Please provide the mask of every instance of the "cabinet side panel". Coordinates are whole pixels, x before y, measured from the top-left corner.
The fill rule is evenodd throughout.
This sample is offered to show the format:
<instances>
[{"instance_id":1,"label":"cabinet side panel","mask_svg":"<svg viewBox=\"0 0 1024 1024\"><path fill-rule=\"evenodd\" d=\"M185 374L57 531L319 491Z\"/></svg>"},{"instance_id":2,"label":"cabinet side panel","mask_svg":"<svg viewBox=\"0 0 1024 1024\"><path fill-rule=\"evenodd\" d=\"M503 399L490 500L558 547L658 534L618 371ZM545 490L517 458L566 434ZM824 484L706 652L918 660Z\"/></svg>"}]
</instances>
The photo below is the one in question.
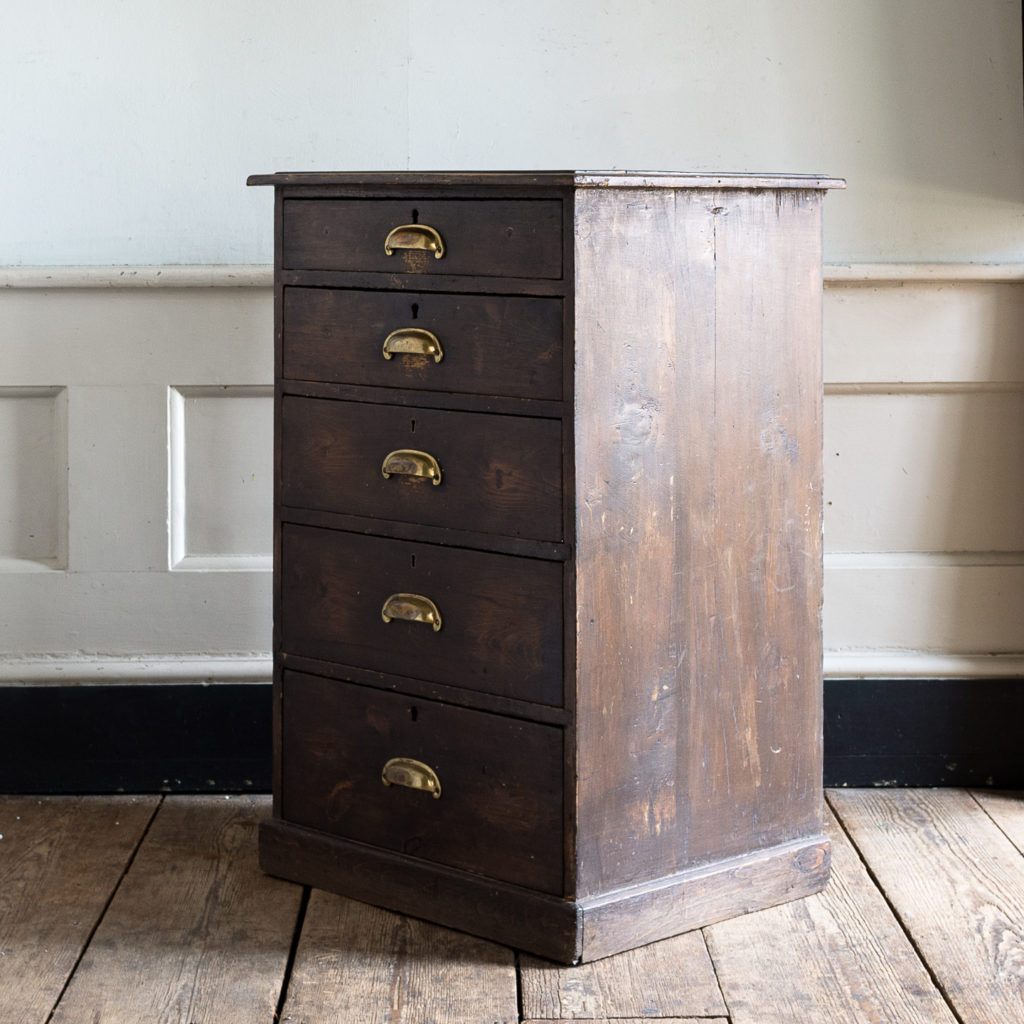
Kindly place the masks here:
<instances>
[{"instance_id":1,"label":"cabinet side panel","mask_svg":"<svg viewBox=\"0 0 1024 1024\"><path fill-rule=\"evenodd\" d=\"M702 698L718 687L728 699L713 708L699 736L713 770L691 796L694 818L705 822L710 843L721 843L723 856L821 833L821 496L822 430L820 193L782 190L778 192L724 192L716 200L716 378L715 539L717 637L712 659L707 666ZM731 814L730 830L720 835L714 821Z\"/></svg>"},{"instance_id":2,"label":"cabinet side panel","mask_svg":"<svg viewBox=\"0 0 1024 1024\"><path fill-rule=\"evenodd\" d=\"M273 686L272 734L273 765L272 770L273 813L276 818L281 816L281 805L283 762L282 753L282 653L280 631L281 599L281 417L281 385L283 354L283 285L281 281L283 224L283 199L281 189L275 187L274 226L275 261L274 266L274 376L275 380L273 442L273 547L272 620Z\"/></svg>"},{"instance_id":3,"label":"cabinet side panel","mask_svg":"<svg viewBox=\"0 0 1024 1024\"><path fill-rule=\"evenodd\" d=\"M712 568L702 558L713 532L713 493L708 471L714 446L714 271L713 220L702 192L581 190L576 200L576 551L578 896L671 873L687 846L685 757L689 692L699 660L698 633L712 611L706 579Z\"/></svg>"},{"instance_id":4,"label":"cabinet side panel","mask_svg":"<svg viewBox=\"0 0 1024 1024\"><path fill-rule=\"evenodd\" d=\"M580 897L652 879L820 832L820 195L763 191L666 190L628 194L582 192L577 200L576 439L579 885Z\"/></svg>"}]
</instances>

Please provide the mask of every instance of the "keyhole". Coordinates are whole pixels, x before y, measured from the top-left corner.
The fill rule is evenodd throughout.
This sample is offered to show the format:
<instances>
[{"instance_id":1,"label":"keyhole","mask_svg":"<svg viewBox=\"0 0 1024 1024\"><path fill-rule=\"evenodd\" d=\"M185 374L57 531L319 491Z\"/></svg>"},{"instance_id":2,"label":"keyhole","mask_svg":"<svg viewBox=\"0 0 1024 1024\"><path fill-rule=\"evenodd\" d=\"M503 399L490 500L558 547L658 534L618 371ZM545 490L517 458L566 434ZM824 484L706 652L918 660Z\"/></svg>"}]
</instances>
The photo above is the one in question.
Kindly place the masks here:
<instances>
[{"instance_id":1,"label":"keyhole","mask_svg":"<svg viewBox=\"0 0 1024 1024\"><path fill-rule=\"evenodd\" d=\"M411 222L414 224L418 223L418 209L412 209L412 218Z\"/></svg>"},{"instance_id":2,"label":"keyhole","mask_svg":"<svg viewBox=\"0 0 1024 1024\"><path fill-rule=\"evenodd\" d=\"M411 432L415 434L416 426L416 420L412 418L411 423Z\"/></svg>"},{"instance_id":3,"label":"keyhole","mask_svg":"<svg viewBox=\"0 0 1024 1024\"><path fill-rule=\"evenodd\" d=\"M411 307L411 315L413 320L418 318L419 307L419 303L413 303Z\"/></svg>"},{"instance_id":4,"label":"keyhole","mask_svg":"<svg viewBox=\"0 0 1024 1024\"><path fill-rule=\"evenodd\" d=\"M416 565L416 556L413 554L411 557L411 568L415 569Z\"/></svg>"},{"instance_id":5,"label":"keyhole","mask_svg":"<svg viewBox=\"0 0 1024 1024\"><path fill-rule=\"evenodd\" d=\"M414 706L409 708L410 721L416 722L418 715L418 709Z\"/></svg>"}]
</instances>

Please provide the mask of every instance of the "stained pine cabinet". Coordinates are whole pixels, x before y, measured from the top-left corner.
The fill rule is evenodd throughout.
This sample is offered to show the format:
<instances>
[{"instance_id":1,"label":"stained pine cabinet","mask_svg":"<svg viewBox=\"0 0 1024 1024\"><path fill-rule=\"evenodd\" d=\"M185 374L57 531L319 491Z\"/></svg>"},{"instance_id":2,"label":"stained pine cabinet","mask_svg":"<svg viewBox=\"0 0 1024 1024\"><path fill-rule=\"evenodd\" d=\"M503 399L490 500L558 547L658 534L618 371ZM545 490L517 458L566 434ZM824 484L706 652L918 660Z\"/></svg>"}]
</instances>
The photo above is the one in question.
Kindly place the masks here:
<instances>
[{"instance_id":1,"label":"stained pine cabinet","mask_svg":"<svg viewBox=\"0 0 1024 1024\"><path fill-rule=\"evenodd\" d=\"M822 889L830 867L821 806L821 209L824 192L843 183L831 178L561 172L265 174L249 180L276 193L275 769L273 818L260 831L260 859L265 871L448 925L565 962L588 960Z\"/></svg>"}]
</instances>

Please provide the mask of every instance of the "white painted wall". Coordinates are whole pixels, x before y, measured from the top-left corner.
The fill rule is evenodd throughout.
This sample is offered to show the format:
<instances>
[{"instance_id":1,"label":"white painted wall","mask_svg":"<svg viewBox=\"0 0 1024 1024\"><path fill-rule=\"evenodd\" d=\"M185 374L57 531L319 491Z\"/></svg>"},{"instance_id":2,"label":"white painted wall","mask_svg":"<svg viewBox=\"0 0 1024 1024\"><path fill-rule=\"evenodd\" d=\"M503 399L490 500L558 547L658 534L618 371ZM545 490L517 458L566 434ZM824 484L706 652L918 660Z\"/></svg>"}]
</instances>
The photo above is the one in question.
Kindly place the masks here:
<instances>
[{"instance_id":1,"label":"white painted wall","mask_svg":"<svg viewBox=\"0 0 1024 1024\"><path fill-rule=\"evenodd\" d=\"M847 177L849 189L825 197L826 300L826 641L832 674L1024 673L1024 477L1024 111L1019 0L619 0L593 5L557 0L502 4L462 0L176 0L39 0L7 10L0 47L0 347L0 680L266 678L269 641L270 306L271 192L244 187L246 174L273 170L605 167L825 173Z\"/></svg>"},{"instance_id":2,"label":"white painted wall","mask_svg":"<svg viewBox=\"0 0 1024 1024\"><path fill-rule=\"evenodd\" d=\"M1024 202L1020 0L611 0L587 5L576 0L292 0L287 4L262 0L38 0L9 7L0 36L0 180L0 262L8 265L269 263L269 196L242 187L247 173L305 169L584 168L822 172L848 177L849 192L829 198L825 257L830 261L1021 261Z\"/></svg>"}]
</instances>

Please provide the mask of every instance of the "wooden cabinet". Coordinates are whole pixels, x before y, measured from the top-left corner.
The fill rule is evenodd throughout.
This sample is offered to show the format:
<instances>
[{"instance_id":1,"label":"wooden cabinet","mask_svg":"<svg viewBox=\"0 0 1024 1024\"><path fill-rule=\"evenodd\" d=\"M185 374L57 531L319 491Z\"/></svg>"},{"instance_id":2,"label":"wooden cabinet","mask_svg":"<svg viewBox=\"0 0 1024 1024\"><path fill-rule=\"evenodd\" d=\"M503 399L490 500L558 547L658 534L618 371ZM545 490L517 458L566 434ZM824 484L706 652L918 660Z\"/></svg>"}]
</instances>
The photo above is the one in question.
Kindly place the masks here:
<instances>
[{"instance_id":1,"label":"wooden cabinet","mask_svg":"<svg viewBox=\"0 0 1024 1024\"><path fill-rule=\"evenodd\" d=\"M824 191L843 183L827 178L554 173L274 174L249 179L276 188L275 801L259 840L263 869L569 962L594 958L819 890L828 878L828 845L821 833L821 526L820 207Z\"/></svg>"}]
</instances>

